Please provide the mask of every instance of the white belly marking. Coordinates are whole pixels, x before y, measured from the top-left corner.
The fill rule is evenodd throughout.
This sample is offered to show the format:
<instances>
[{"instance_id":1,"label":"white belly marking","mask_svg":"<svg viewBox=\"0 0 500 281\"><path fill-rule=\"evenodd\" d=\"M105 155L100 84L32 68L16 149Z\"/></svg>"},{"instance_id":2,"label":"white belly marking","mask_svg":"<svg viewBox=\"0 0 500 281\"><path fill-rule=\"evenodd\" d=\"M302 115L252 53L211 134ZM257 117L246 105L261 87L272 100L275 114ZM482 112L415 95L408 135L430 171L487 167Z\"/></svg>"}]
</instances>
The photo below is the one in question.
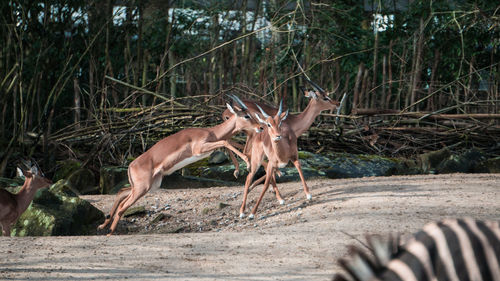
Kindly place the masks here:
<instances>
[{"instance_id":1,"label":"white belly marking","mask_svg":"<svg viewBox=\"0 0 500 281\"><path fill-rule=\"evenodd\" d=\"M168 170L164 172L163 171L163 175L169 175L178 170L190 164L198 161L207 157L212 153L210 152L208 153L198 155L194 155L190 157L184 159L178 162L172 167Z\"/></svg>"},{"instance_id":2,"label":"white belly marking","mask_svg":"<svg viewBox=\"0 0 500 281\"><path fill-rule=\"evenodd\" d=\"M278 162L278 167L281 168L282 168L286 167L288 163L280 162L279 164Z\"/></svg>"}]
</instances>

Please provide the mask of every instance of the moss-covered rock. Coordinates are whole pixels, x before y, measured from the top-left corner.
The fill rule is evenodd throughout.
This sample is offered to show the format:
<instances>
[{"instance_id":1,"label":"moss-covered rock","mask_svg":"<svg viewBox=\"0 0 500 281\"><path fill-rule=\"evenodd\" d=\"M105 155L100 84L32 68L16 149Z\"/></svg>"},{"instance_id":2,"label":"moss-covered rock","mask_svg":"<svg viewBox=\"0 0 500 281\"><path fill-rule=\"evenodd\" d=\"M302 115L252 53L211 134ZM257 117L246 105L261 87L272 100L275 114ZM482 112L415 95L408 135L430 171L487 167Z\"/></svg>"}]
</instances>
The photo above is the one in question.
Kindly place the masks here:
<instances>
[{"instance_id":1,"label":"moss-covered rock","mask_svg":"<svg viewBox=\"0 0 500 281\"><path fill-rule=\"evenodd\" d=\"M401 164L395 159L372 155L359 155L340 153L338 154L330 154L330 162L328 162L328 168L324 171L329 178L353 178L371 176L388 176L401 173Z\"/></svg>"},{"instance_id":2,"label":"moss-covered rock","mask_svg":"<svg viewBox=\"0 0 500 281\"><path fill-rule=\"evenodd\" d=\"M476 149L471 149L461 153L451 155L446 159L441 162L436 168L437 173L452 173L456 172L467 173L474 172L474 168L479 164L487 159L484 153Z\"/></svg>"},{"instance_id":3,"label":"moss-covered rock","mask_svg":"<svg viewBox=\"0 0 500 281\"><path fill-rule=\"evenodd\" d=\"M81 168L81 162L77 161L78 160L73 160L69 159L71 160L58 161L57 164L57 168L52 179L55 183L56 182L62 179L67 179L72 173Z\"/></svg>"},{"instance_id":4,"label":"moss-covered rock","mask_svg":"<svg viewBox=\"0 0 500 281\"><path fill-rule=\"evenodd\" d=\"M99 180L100 192L102 194L115 194L122 188L128 185L128 178L127 167L119 166L103 166L100 170L100 182Z\"/></svg>"},{"instance_id":5,"label":"moss-covered rock","mask_svg":"<svg viewBox=\"0 0 500 281\"><path fill-rule=\"evenodd\" d=\"M96 229L97 224L103 221L104 217L103 213L88 202L75 196L64 180L61 180L47 189L42 189L37 192L33 201L29 208L22 214L12 229L12 236L44 236L67 235L83 235L94 234Z\"/></svg>"},{"instance_id":6,"label":"moss-covered rock","mask_svg":"<svg viewBox=\"0 0 500 281\"><path fill-rule=\"evenodd\" d=\"M88 169L83 168L79 168L70 174L67 178L68 183L73 189L77 190L79 194L99 194L99 187L97 186L94 173Z\"/></svg>"},{"instance_id":7,"label":"moss-covered rock","mask_svg":"<svg viewBox=\"0 0 500 281\"><path fill-rule=\"evenodd\" d=\"M243 161L239 161L239 177L236 179L234 176L234 172L235 168L233 164L217 165L208 165L208 160L207 162L205 159L189 165L184 168L182 174L185 177L195 177L220 181L231 182L237 182L241 183L245 181L245 177L247 173L246 165ZM263 175L263 169L258 173Z\"/></svg>"},{"instance_id":8,"label":"moss-covered rock","mask_svg":"<svg viewBox=\"0 0 500 281\"><path fill-rule=\"evenodd\" d=\"M418 156L418 160L422 171L424 173L435 173L437 168L444 160L448 159L451 154L450 150L447 148L443 148L443 149L436 151L432 151L427 153L421 154Z\"/></svg>"},{"instance_id":9,"label":"moss-covered rock","mask_svg":"<svg viewBox=\"0 0 500 281\"><path fill-rule=\"evenodd\" d=\"M4 178L0 177L0 188L14 189L18 187L23 185L24 181L23 179L19 178L9 179L11 178Z\"/></svg>"},{"instance_id":10,"label":"moss-covered rock","mask_svg":"<svg viewBox=\"0 0 500 281\"><path fill-rule=\"evenodd\" d=\"M208 159L208 163L212 165L216 165L228 162L228 157L224 152L217 150L212 153L211 154Z\"/></svg>"},{"instance_id":11,"label":"moss-covered rock","mask_svg":"<svg viewBox=\"0 0 500 281\"><path fill-rule=\"evenodd\" d=\"M486 159L477 164L473 169L474 172L483 173L500 173L500 157L494 157L496 158L492 158Z\"/></svg>"}]
</instances>

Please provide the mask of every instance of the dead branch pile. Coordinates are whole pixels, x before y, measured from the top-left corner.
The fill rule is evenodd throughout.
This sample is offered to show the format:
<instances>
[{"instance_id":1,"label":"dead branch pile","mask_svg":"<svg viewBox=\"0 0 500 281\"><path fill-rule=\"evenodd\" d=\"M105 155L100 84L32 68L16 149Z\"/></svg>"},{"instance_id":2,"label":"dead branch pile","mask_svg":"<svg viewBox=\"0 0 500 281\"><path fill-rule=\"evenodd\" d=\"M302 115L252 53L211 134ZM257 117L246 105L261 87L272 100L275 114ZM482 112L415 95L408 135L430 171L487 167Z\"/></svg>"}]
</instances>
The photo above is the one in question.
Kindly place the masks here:
<instances>
[{"instance_id":1,"label":"dead branch pile","mask_svg":"<svg viewBox=\"0 0 500 281\"><path fill-rule=\"evenodd\" d=\"M299 138L299 149L317 152L338 152L367 153L394 156L409 156L427 151L440 149L446 146L458 149L469 147L488 149L497 146L500 139L499 114L437 114L421 112L410 112L402 113L392 110L366 110L358 109L350 115L340 115L325 113L319 117L307 133ZM206 102L198 102L203 98L184 100L184 103L166 101L154 106L142 108L108 108L99 113L94 119L75 123L50 135L50 141L75 157L89 161L97 160L102 163L126 164L128 159L135 157L163 138L185 128L214 126L222 121L220 116L225 107L218 105L211 105ZM236 136L237 140L244 141L244 136Z\"/></svg>"},{"instance_id":2,"label":"dead branch pile","mask_svg":"<svg viewBox=\"0 0 500 281\"><path fill-rule=\"evenodd\" d=\"M390 112L374 110L363 111L358 109L357 115L340 116L340 121L335 126L335 119L339 116L332 114L323 114L323 121L310 129L307 136L303 136L300 140L301 149L315 151L345 151L357 153L371 153L390 156L410 156L428 151L438 150L444 147L452 148L457 150L467 148L476 147L496 154L500 153L498 146L500 142L500 128L499 124L500 114L436 114L421 112L413 112L401 113L394 111Z\"/></svg>"}]
</instances>

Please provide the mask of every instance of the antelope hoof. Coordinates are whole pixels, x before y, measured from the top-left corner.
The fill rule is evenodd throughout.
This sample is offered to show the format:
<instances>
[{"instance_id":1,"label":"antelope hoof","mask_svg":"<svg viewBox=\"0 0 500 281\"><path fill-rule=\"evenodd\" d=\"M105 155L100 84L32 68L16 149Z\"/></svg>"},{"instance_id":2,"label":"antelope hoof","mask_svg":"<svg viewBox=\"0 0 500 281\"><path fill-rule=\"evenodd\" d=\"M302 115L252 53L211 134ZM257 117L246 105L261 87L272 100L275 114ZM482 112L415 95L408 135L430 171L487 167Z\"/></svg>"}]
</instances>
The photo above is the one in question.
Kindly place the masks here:
<instances>
[{"instance_id":1,"label":"antelope hoof","mask_svg":"<svg viewBox=\"0 0 500 281\"><path fill-rule=\"evenodd\" d=\"M255 216L254 214L250 214L248 217L249 220L253 220Z\"/></svg>"},{"instance_id":2,"label":"antelope hoof","mask_svg":"<svg viewBox=\"0 0 500 281\"><path fill-rule=\"evenodd\" d=\"M285 200L279 200L279 203L280 205L284 205L285 204Z\"/></svg>"},{"instance_id":3,"label":"antelope hoof","mask_svg":"<svg viewBox=\"0 0 500 281\"><path fill-rule=\"evenodd\" d=\"M306 197L307 200L311 200L312 199L312 195L311 194L307 194Z\"/></svg>"},{"instance_id":4,"label":"antelope hoof","mask_svg":"<svg viewBox=\"0 0 500 281\"><path fill-rule=\"evenodd\" d=\"M238 178L239 174L239 169L236 169L233 174L236 179Z\"/></svg>"},{"instance_id":5,"label":"antelope hoof","mask_svg":"<svg viewBox=\"0 0 500 281\"><path fill-rule=\"evenodd\" d=\"M240 213L239 218L243 219L245 216L245 214L244 213Z\"/></svg>"}]
</instances>

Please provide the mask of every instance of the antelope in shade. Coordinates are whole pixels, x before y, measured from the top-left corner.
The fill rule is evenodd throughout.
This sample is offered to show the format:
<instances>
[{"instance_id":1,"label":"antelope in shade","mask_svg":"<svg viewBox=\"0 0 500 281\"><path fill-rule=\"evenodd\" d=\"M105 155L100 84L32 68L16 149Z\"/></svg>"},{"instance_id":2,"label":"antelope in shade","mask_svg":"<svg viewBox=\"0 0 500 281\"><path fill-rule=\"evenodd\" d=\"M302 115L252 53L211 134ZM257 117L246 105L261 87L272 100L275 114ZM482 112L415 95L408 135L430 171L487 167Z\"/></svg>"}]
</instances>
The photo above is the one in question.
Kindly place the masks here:
<instances>
[{"instance_id":1,"label":"antelope in shade","mask_svg":"<svg viewBox=\"0 0 500 281\"><path fill-rule=\"evenodd\" d=\"M10 236L11 227L30 205L38 189L45 188L51 185L52 183L49 179L45 178L38 165L31 166L30 162L25 162L24 164L30 169L18 168L18 170L25 176L25 181L19 192L17 194L13 194L4 189L0 189L0 224L2 228L2 232L3 236Z\"/></svg>"},{"instance_id":2,"label":"antelope in shade","mask_svg":"<svg viewBox=\"0 0 500 281\"><path fill-rule=\"evenodd\" d=\"M218 148L224 147L232 151L242 158L244 161L248 162L247 156L241 153L231 145L228 141L233 135L241 131L249 131L257 133L261 132L263 128L255 116L251 114L246 106L238 100L235 96L230 96L239 104L233 108L230 104L226 104L227 108L231 114L231 117L222 123L214 127L208 128L190 128L182 130L161 140L129 164L128 175L131 187L123 189L117 194L114 204L109 215L103 223L97 228L102 229L112 222L108 236L113 234L121 217L126 210L150 190L157 188L161 185L163 175L169 175L187 165L200 160L209 156L212 151Z\"/></svg>"}]
</instances>

